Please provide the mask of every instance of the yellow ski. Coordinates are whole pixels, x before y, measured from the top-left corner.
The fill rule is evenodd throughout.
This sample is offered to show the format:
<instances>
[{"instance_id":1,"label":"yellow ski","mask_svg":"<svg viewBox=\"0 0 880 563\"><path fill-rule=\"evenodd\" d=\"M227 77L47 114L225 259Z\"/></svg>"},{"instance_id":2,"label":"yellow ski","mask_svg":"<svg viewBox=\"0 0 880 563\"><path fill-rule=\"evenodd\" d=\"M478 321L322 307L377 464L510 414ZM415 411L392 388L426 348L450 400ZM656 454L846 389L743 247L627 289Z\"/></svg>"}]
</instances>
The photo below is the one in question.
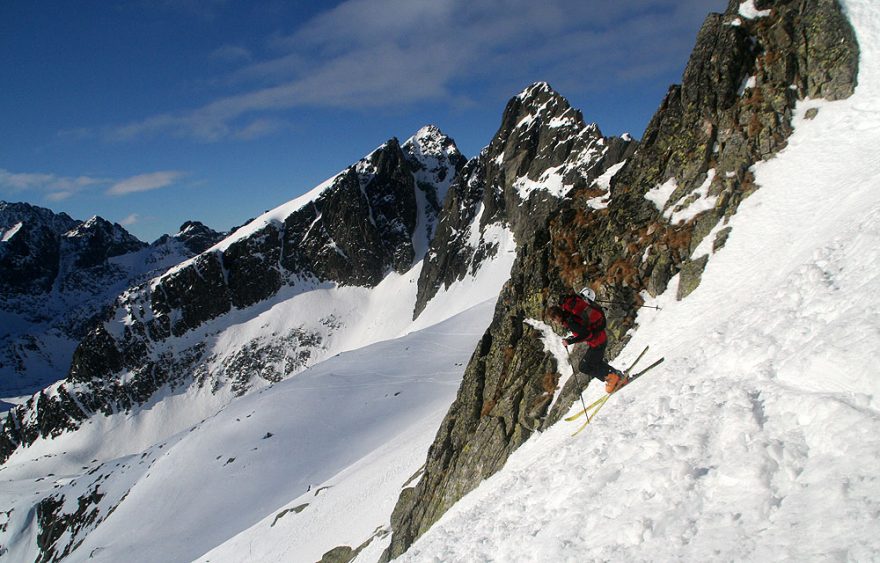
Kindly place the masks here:
<instances>
[{"instance_id":1,"label":"yellow ski","mask_svg":"<svg viewBox=\"0 0 880 563\"><path fill-rule=\"evenodd\" d=\"M595 409L593 413L589 415L587 419L572 435L572 437L576 435L586 428L589 424L594 418L601 408L607 401L611 394L607 394L599 400L598 404Z\"/></svg>"},{"instance_id":2,"label":"yellow ski","mask_svg":"<svg viewBox=\"0 0 880 563\"><path fill-rule=\"evenodd\" d=\"M573 421L582 416L586 414L597 405L607 399L608 395L604 395L588 406L587 406L585 410L582 410L577 413L566 418L563 420L569 421Z\"/></svg>"}]
</instances>

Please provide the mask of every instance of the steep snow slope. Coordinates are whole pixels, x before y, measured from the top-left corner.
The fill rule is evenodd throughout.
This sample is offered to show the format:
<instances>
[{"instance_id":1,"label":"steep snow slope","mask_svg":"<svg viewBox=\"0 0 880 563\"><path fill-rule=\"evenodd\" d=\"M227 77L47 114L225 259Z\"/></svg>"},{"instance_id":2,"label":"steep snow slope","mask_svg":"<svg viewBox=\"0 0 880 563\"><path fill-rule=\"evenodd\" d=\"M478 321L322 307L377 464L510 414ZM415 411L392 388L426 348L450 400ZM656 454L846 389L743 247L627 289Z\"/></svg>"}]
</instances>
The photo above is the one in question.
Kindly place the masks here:
<instances>
[{"instance_id":1,"label":"steep snow slope","mask_svg":"<svg viewBox=\"0 0 880 563\"><path fill-rule=\"evenodd\" d=\"M230 354L257 338L269 338L297 327L304 318L345 320L345 329L327 340L325 362L288 380L237 401L227 392L210 393L196 386L166 392L136 411L95 417L80 429L18 450L0 469L0 506L8 521L0 523L0 547L24 560L37 558L38 534L59 555L85 541L70 560L96 555L97 560L156 560L155 537L162 537L162 560L186 560L202 554L265 518L274 521L276 513L306 491L308 484L319 484L358 462L355 477L327 498L333 502L306 524L288 517L282 531L299 541L294 550L320 554L340 543L365 541L377 527L386 525L398 491L422 461L435 431L458 386L466 362L491 317L494 301L513 264L515 243L509 231L497 229L498 253L475 273L441 292L414 323L411 317L420 265L403 275L391 273L375 288L327 287L280 297L257 316L244 311L215 334L207 335L217 354ZM251 418L267 427L244 436L233 422ZM234 542L225 551L232 560L241 560L243 545ZM67 530L59 539L47 535L54 522ZM381 482L365 491L357 484L366 477ZM346 354L338 354L383 341L389 342ZM34 520L34 503L46 518ZM286 438L261 441L267 433ZM332 485L336 486L347 478L341 474ZM235 492L226 490L234 477ZM326 533L315 535L315 525Z\"/></svg>"},{"instance_id":2,"label":"steep snow slope","mask_svg":"<svg viewBox=\"0 0 880 563\"><path fill-rule=\"evenodd\" d=\"M726 246L711 257L699 288L683 301L675 302L676 282L654 302L662 311L642 310L635 335L616 363L624 366L648 343L653 357L663 354L667 362L613 398L588 429L572 439L573 424L562 422L519 448L502 470L455 506L402 557L402 561L805 560L871 560L880 557L880 479L876 471L880 450L880 164L880 10L872 0L844 0L843 4L856 30L861 50L859 85L851 99L837 102L807 101L800 104L788 148L754 170L761 189L744 202L730 223L732 232ZM548 335L547 346L562 354L558 338ZM587 392L587 401L602 394L595 383ZM711 250L698 248L694 257Z\"/></svg>"},{"instance_id":3,"label":"steep snow slope","mask_svg":"<svg viewBox=\"0 0 880 563\"><path fill-rule=\"evenodd\" d=\"M233 562L257 556L268 560L318 560L325 551L341 543L359 544L386 523L400 487L418 469L435 430L458 387L465 363L492 312L491 300L431 328L336 357L283 382L240 399L194 427L132 455L77 468L70 456L47 455L35 461L9 464L1 470L5 501L24 504L34 496L34 478L38 494L66 494L65 513L77 509L77 498L98 491L98 521L63 540L86 541L70 556L69 561L189 561L253 525L253 530L220 550ZM31 512L16 508L10 516L9 528L27 536L39 533ZM5 539L1 544L9 546L12 560L36 560L36 543ZM57 448L76 447L76 435L92 431L82 430L54 441ZM79 446L79 456L99 456L102 448L95 441L90 452ZM125 439L124 432L100 433L104 439Z\"/></svg>"}]
</instances>

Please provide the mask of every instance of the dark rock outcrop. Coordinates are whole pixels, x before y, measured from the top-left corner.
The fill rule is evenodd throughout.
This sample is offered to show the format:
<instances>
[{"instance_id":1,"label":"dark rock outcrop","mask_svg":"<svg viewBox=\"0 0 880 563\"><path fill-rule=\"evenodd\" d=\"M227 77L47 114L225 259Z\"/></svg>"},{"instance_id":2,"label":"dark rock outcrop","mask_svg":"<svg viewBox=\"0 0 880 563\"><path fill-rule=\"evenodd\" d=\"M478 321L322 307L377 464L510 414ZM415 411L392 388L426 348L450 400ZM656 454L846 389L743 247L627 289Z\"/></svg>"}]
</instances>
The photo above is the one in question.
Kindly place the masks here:
<instances>
[{"instance_id":1,"label":"dark rock outcrop","mask_svg":"<svg viewBox=\"0 0 880 563\"><path fill-rule=\"evenodd\" d=\"M76 227L79 223L63 213L57 215L47 209L37 207L24 203L12 203L0 202L0 232L4 239L0 246L0 295L7 296L20 293L33 294L44 293L50 291L58 274L61 238L66 233Z\"/></svg>"},{"instance_id":2,"label":"dark rock outcrop","mask_svg":"<svg viewBox=\"0 0 880 563\"><path fill-rule=\"evenodd\" d=\"M217 232L198 221L187 221L179 228L179 232L175 235L164 235L155 241L151 246L156 247L170 244L176 241L184 246L192 256L194 256L203 252L224 238L226 234Z\"/></svg>"},{"instance_id":3,"label":"dark rock outcrop","mask_svg":"<svg viewBox=\"0 0 880 563\"><path fill-rule=\"evenodd\" d=\"M61 255L67 258L72 258L74 268L83 269L103 265L111 258L138 251L149 246L130 234L118 224L112 223L96 216L65 233L62 239Z\"/></svg>"},{"instance_id":4,"label":"dark rock outcrop","mask_svg":"<svg viewBox=\"0 0 880 563\"><path fill-rule=\"evenodd\" d=\"M488 225L502 225L512 231L518 242L528 240L536 229L543 226L548 216L571 189L592 189L595 196L604 192L593 184L607 169L627 158L637 145L629 139L602 136L597 124L586 124L580 111L571 107L568 101L544 82L533 84L508 102L503 114L501 127L480 155L468 162L452 186L444 204L442 219L425 260L419 281L419 291L414 316L418 315L441 287L446 287L479 269L481 263L497 251L491 239L484 236Z\"/></svg>"},{"instance_id":5,"label":"dark rock outcrop","mask_svg":"<svg viewBox=\"0 0 880 563\"><path fill-rule=\"evenodd\" d=\"M643 290L653 294L664 292L674 275L684 268L691 282L683 293L692 290L704 265L704 255L693 256L703 238L716 232L723 242L725 220L755 188L750 166L783 148L791 131L792 108L805 96L839 99L854 90L858 56L853 32L834 0L780 0L756 2L758 8L770 10L769 16L749 20L738 15L739 1L732 1L724 15L711 14L705 21L680 86L672 86L648 127L638 149L612 181L608 208L595 209L589 188L577 187L559 210L527 240L521 241L511 278L500 295L494 318L468 365L461 388L429 451L425 473L417 486L403 491L392 516L393 540L384 558L399 556L455 502L504 465L507 458L535 430L555 422L568 409L577 395L574 377L554 405L550 404L558 378L553 359L543 351L538 332L523 321L540 317L555 295L589 283L603 297L626 304L609 309L610 351L620 350L626 330L632 328Z\"/></svg>"}]
</instances>

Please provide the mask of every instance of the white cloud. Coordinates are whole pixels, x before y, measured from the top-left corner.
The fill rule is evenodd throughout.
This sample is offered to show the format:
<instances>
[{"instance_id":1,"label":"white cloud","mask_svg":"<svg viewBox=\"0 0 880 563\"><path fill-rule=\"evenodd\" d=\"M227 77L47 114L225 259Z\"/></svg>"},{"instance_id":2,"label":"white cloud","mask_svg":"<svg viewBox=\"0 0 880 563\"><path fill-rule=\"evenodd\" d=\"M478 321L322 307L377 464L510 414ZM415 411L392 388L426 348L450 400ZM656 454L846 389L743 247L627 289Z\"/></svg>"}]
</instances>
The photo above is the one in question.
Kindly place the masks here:
<instances>
[{"instance_id":1,"label":"white cloud","mask_svg":"<svg viewBox=\"0 0 880 563\"><path fill-rule=\"evenodd\" d=\"M45 197L45 199L52 202L56 202L65 200L77 194L77 192L70 190L62 190L48 193Z\"/></svg>"},{"instance_id":2,"label":"white cloud","mask_svg":"<svg viewBox=\"0 0 880 563\"><path fill-rule=\"evenodd\" d=\"M14 173L4 169L0 169L0 187L7 191L15 192L38 188L46 186L55 181L57 177L51 174L37 173Z\"/></svg>"},{"instance_id":3,"label":"white cloud","mask_svg":"<svg viewBox=\"0 0 880 563\"><path fill-rule=\"evenodd\" d=\"M235 134L235 139L246 140L250 140L266 136L276 132L286 127L286 122L279 120L264 118L259 118L250 123L238 130Z\"/></svg>"},{"instance_id":4,"label":"white cloud","mask_svg":"<svg viewBox=\"0 0 880 563\"><path fill-rule=\"evenodd\" d=\"M111 195L118 196L147 191L163 188L171 185L185 174L179 171L160 171L151 173L134 176L118 182L114 184L107 190L106 194Z\"/></svg>"},{"instance_id":5,"label":"white cloud","mask_svg":"<svg viewBox=\"0 0 880 563\"><path fill-rule=\"evenodd\" d=\"M120 224L127 227L135 224L140 222L141 216L136 213L132 213L118 222Z\"/></svg>"},{"instance_id":6,"label":"white cloud","mask_svg":"<svg viewBox=\"0 0 880 563\"><path fill-rule=\"evenodd\" d=\"M86 176L68 177L47 173L16 173L0 168L0 192L5 192L9 194L16 194L27 191L40 191L46 193L45 198L50 201L60 201L68 198L91 186L110 183L109 179Z\"/></svg>"},{"instance_id":7,"label":"white cloud","mask_svg":"<svg viewBox=\"0 0 880 563\"><path fill-rule=\"evenodd\" d=\"M246 48L239 45L224 45L214 50L209 56L209 59L225 63L234 63L247 62L253 59L251 51Z\"/></svg>"},{"instance_id":8,"label":"white cloud","mask_svg":"<svg viewBox=\"0 0 880 563\"><path fill-rule=\"evenodd\" d=\"M580 90L619 89L684 65L698 25L710 10L723 10L724 0L620 0L612 3L599 0L503 0L419 2L408 0L349 0L313 18L288 35L274 35L267 44L276 56L241 67L228 77L227 84L255 84L241 93L218 97L212 102L192 110L156 115L112 129L111 138L128 139L153 134L167 134L210 142L228 138L249 139L271 133L276 129L254 125L277 121L266 116L299 107L386 108L441 99L452 105L471 97L473 92L504 91L511 93L538 79ZM218 48L217 56L252 56L250 52L230 45Z\"/></svg>"},{"instance_id":9,"label":"white cloud","mask_svg":"<svg viewBox=\"0 0 880 563\"><path fill-rule=\"evenodd\" d=\"M171 185L187 174L181 171L161 171L133 176L120 180L87 176L66 177L50 173L17 173L0 168L0 194L15 195L27 192L41 192L47 201L58 202L77 195L89 188L99 186L110 186L105 190L105 195L118 196L163 188ZM257 121L251 124L250 128L245 130L250 134L259 135L261 130L282 126L274 123Z\"/></svg>"}]
</instances>

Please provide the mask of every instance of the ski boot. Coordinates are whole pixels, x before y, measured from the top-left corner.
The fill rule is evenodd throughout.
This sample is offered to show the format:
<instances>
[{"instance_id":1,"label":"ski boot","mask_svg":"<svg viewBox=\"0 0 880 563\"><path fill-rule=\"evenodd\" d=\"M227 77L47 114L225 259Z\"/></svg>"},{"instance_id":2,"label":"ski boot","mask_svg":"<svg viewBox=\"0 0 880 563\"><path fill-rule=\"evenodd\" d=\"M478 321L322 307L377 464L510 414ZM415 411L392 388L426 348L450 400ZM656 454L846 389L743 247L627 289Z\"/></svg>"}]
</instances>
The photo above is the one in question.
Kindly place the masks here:
<instances>
[{"instance_id":1,"label":"ski boot","mask_svg":"<svg viewBox=\"0 0 880 563\"><path fill-rule=\"evenodd\" d=\"M610 394L615 392L624 386L629 382L629 378L626 375L615 372L610 372L605 379L605 387L606 393Z\"/></svg>"}]
</instances>

